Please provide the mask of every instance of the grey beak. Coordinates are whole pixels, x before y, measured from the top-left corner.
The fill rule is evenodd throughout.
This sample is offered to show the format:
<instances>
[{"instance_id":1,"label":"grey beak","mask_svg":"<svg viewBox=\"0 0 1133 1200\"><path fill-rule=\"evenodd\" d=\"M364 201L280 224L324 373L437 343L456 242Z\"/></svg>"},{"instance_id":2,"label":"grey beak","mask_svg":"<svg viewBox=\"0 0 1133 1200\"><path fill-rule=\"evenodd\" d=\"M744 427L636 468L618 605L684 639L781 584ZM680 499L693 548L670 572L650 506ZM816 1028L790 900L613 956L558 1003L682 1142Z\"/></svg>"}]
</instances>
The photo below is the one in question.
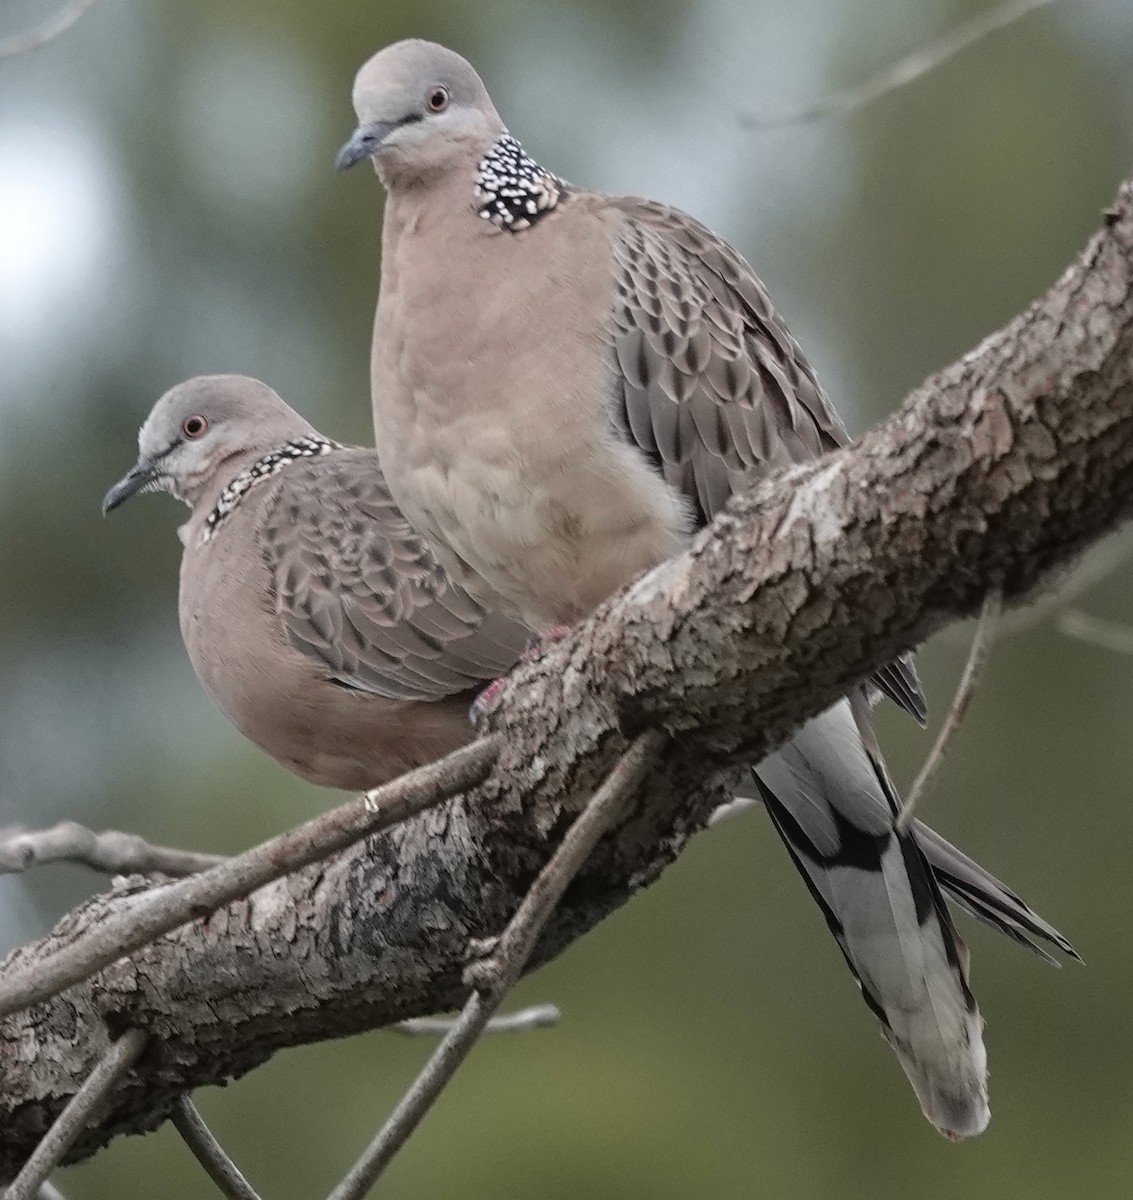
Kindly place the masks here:
<instances>
[{"instance_id":1,"label":"grey beak","mask_svg":"<svg viewBox=\"0 0 1133 1200\"><path fill-rule=\"evenodd\" d=\"M160 471L156 464L141 458L121 480L111 487L103 498L101 508L104 516L133 496L156 482L160 477Z\"/></svg>"},{"instance_id":2,"label":"grey beak","mask_svg":"<svg viewBox=\"0 0 1133 1200\"><path fill-rule=\"evenodd\" d=\"M401 121L379 122L357 128L338 153L335 162L335 170L342 173L360 161L375 154L390 133L413 118Z\"/></svg>"}]
</instances>

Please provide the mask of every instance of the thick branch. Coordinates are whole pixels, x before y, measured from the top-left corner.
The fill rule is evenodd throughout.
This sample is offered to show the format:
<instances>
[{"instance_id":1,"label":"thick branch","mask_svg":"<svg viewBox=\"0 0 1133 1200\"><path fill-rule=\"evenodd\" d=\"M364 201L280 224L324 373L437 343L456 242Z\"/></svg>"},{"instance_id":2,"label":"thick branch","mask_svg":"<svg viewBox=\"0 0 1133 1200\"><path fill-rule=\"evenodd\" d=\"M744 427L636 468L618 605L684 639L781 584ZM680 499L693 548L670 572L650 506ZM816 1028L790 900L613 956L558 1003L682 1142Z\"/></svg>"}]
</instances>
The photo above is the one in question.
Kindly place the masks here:
<instances>
[{"instance_id":1,"label":"thick branch","mask_svg":"<svg viewBox=\"0 0 1133 1200\"><path fill-rule=\"evenodd\" d=\"M477 741L432 764L428 764L202 872L142 894L137 903L103 916L96 926L77 931L67 945L22 967L17 963L0 978L0 1017L49 998L126 954L185 924L196 916L208 916L224 904L245 897L270 882L326 857L482 781L498 753L491 738Z\"/></svg>"},{"instance_id":2,"label":"thick branch","mask_svg":"<svg viewBox=\"0 0 1133 1200\"><path fill-rule=\"evenodd\" d=\"M130 1029L109 1046L35 1148L6 1193L6 1200L32 1200L40 1191L48 1176L60 1163L83 1129L92 1121L116 1083L135 1065L149 1043L150 1035L142 1030Z\"/></svg>"},{"instance_id":3,"label":"thick branch","mask_svg":"<svg viewBox=\"0 0 1133 1200\"><path fill-rule=\"evenodd\" d=\"M154 1047L112 1097L112 1108L74 1147L80 1158L119 1133L150 1128L165 1118L177 1093L241 1074L284 1046L355 1032L460 1004L467 941L497 934L587 798L638 730L657 724L672 734L631 814L598 848L565 896L536 950L535 960L548 958L659 874L728 791L732 779L709 776L718 767L760 757L873 669L952 620L974 614L991 588L1015 603L1133 508L1133 184L1126 184L1102 231L1044 298L911 396L898 413L851 448L739 496L687 554L651 573L514 676L485 720L505 747L492 774L480 788L161 939L88 981L0 1024L0 1180L10 1177L92 1065L100 1023L154 1033ZM111 893L73 913L50 938L17 953L24 968L129 901Z\"/></svg>"}]
</instances>

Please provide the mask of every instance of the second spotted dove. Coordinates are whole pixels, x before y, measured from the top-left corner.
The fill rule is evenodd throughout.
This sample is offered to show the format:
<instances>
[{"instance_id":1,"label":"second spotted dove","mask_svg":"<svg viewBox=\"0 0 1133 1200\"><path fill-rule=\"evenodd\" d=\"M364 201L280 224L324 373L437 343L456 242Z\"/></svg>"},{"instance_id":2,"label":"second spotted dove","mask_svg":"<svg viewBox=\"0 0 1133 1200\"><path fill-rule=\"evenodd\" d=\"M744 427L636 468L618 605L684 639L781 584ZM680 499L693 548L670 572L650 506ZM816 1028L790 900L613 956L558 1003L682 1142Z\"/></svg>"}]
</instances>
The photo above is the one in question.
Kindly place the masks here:
<instances>
[{"instance_id":1,"label":"second spotted dove","mask_svg":"<svg viewBox=\"0 0 1133 1200\"><path fill-rule=\"evenodd\" d=\"M320 434L264 383L242 376L202 376L176 386L159 400L139 432L139 462L104 498L106 512L140 491L167 490L190 506L180 574L180 625L189 656L201 682L240 731L285 766L314 783L353 789L371 788L461 746L469 739L468 706L484 683L512 667L530 634L514 621L490 613L449 580L393 504L374 452L340 445Z\"/></svg>"}]
</instances>

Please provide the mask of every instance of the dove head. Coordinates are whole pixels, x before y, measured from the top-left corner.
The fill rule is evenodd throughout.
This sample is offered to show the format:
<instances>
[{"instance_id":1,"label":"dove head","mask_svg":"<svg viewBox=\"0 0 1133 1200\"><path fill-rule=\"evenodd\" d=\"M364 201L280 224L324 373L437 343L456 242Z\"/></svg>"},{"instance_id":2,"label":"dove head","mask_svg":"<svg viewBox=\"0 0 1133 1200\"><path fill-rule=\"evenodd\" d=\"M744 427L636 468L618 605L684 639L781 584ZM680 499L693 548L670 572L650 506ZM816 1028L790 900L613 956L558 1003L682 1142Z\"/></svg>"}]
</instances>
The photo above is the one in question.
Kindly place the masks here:
<instances>
[{"instance_id":1,"label":"dove head","mask_svg":"<svg viewBox=\"0 0 1133 1200\"><path fill-rule=\"evenodd\" d=\"M318 436L312 427L268 386L248 377L231 375L198 376L172 388L159 399L138 433L139 459L133 468L107 492L102 505L105 514L137 493L167 491L191 507L214 494L251 459L282 446L292 439Z\"/></svg>"},{"instance_id":2,"label":"dove head","mask_svg":"<svg viewBox=\"0 0 1133 1200\"><path fill-rule=\"evenodd\" d=\"M422 182L475 163L506 130L479 76L465 59L440 45L411 38L386 47L365 63L356 76L352 101L360 124L335 160L340 172L369 157L386 188Z\"/></svg>"}]
</instances>

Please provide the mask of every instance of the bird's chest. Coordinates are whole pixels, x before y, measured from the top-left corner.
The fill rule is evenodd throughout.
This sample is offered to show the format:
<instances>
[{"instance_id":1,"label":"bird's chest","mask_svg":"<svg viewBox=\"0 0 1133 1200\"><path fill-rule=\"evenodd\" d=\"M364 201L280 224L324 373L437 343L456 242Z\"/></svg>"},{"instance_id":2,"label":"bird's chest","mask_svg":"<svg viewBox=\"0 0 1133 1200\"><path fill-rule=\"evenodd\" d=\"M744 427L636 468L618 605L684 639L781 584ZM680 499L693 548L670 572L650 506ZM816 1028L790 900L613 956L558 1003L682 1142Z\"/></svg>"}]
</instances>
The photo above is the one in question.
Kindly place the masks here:
<instances>
[{"instance_id":1,"label":"bird's chest","mask_svg":"<svg viewBox=\"0 0 1133 1200\"><path fill-rule=\"evenodd\" d=\"M201 682L229 717L245 732L248 714L260 711L262 698L280 685L272 672L273 664L284 665L287 655L274 614L269 608L270 591L264 564L258 553L232 553L234 536L243 532L224 525L206 545L193 534L182 558L179 594L179 618L183 640L191 662ZM240 514L230 519L234 526Z\"/></svg>"},{"instance_id":2,"label":"bird's chest","mask_svg":"<svg viewBox=\"0 0 1133 1200\"><path fill-rule=\"evenodd\" d=\"M425 227L406 227L385 243L382 286L373 344L373 396L378 452L392 491L407 517L430 542L446 567L477 595L496 592L537 625L562 620L566 611L579 614L619 584L625 541L648 525L650 532L623 563L632 572L670 551L683 515L669 507L658 521L659 483L645 464L613 435L607 399L612 385L610 269L600 230L579 239L546 237L558 213L533 229L516 235L491 231L485 222L464 244L460 261L424 253ZM596 585L582 564L601 561L601 583Z\"/></svg>"}]
</instances>

